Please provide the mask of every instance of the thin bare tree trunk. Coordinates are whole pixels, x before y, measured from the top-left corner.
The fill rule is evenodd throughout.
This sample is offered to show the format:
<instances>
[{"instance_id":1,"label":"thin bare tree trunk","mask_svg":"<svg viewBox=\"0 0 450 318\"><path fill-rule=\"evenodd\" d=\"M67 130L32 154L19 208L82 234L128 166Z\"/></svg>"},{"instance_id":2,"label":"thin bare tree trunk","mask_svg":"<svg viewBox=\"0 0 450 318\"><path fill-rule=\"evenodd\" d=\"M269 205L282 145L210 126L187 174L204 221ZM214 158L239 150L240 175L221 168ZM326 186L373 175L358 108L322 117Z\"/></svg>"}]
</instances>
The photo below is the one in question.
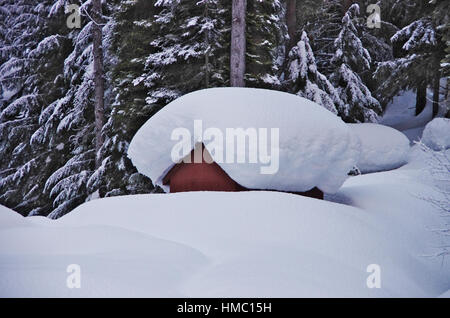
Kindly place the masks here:
<instances>
[{"instance_id":1,"label":"thin bare tree trunk","mask_svg":"<svg viewBox=\"0 0 450 318\"><path fill-rule=\"evenodd\" d=\"M352 4L356 2L355 0L343 0L342 3L342 10L343 14L345 14Z\"/></svg>"},{"instance_id":2,"label":"thin bare tree trunk","mask_svg":"<svg viewBox=\"0 0 450 318\"><path fill-rule=\"evenodd\" d=\"M433 118L436 117L439 111L440 83L440 73L439 69L437 69L433 81L433 104L432 102L433 108L433 112L432 116Z\"/></svg>"},{"instance_id":3,"label":"thin bare tree trunk","mask_svg":"<svg viewBox=\"0 0 450 318\"><path fill-rule=\"evenodd\" d=\"M102 13L101 0L93 0L93 12L92 17L94 21L93 28L93 53L94 71L95 99L95 130L96 142L95 146L96 152L96 169L101 165L101 158L99 155L99 151L104 142L104 138L102 134L102 129L104 125L104 78L103 61L102 38L102 26L100 25Z\"/></svg>"},{"instance_id":4,"label":"thin bare tree trunk","mask_svg":"<svg viewBox=\"0 0 450 318\"><path fill-rule=\"evenodd\" d=\"M231 42L230 67L230 85L233 87L244 87L245 85L244 79L245 71L246 35L246 14L247 0L232 0L232 19Z\"/></svg>"},{"instance_id":5,"label":"thin bare tree trunk","mask_svg":"<svg viewBox=\"0 0 450 318\"><path fill-rule=\"evenodd\" d=\"M286 49L286 56L288 56L290 50L296 45L297 39L297 0L287 0L286 18L286 22L290 39L288 45Z\"/></svg>"},{"instance_id":6,"label":"thin bare tree trunk","mask_svg":"<svg viewBox=\"0 0 450 318\"><path fill-rule=\"evenodd\" d=\"M210 32L209 30L205 30L205 32L204 36L206 48L205 55L205 88L209 88L209 82L210 72L209 68L210 48ZM206 20L209 21L209 9L208 2L205 3L205 8L204 15Z\"/></svg>"},{"instance_id":7,"label":"thin bare tree trunk","mask_svg":"<svg viewBox=\"0 0 450 318\"><path fill-rule=\"evenodd\" d=\"M416 107L415 114L416 116L420 114L424 109L426 105L427 100L426 98L426 94L427 84L424 82L417 86L416 99Z\"/></svg>"},{"instance_id":8,"label":"thin bare tree trunk","mask_svg":"<svg viewBox=\"0 0 450 318\"><path fill-rule=\"evenodd\" d=\"M444 102L445 112L444 110L445 116L446 118L450 118L450 102L449 98L450 88L450 78L448 77L447 76L446 82L446 86L444 98L443 104Z\"/></svg>"}]
</instances>

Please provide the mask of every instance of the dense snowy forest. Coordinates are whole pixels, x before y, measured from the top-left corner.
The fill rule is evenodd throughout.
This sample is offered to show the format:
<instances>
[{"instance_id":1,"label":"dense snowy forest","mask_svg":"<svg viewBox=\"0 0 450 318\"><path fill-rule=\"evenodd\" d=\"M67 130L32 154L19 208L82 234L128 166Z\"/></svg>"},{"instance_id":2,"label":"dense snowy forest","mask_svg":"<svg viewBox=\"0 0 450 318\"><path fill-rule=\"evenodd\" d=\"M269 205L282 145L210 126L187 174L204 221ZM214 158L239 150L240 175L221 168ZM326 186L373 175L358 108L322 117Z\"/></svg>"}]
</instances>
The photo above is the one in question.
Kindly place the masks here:
<instances>
[{"instance_id":1,"label":"dense snowy forest","mask_svg":"<svg viewBox=\"0 0 450 318\"><path fill-rule=\"evenodd\" d=\"M143 193L162 192L149 178L137 172L127 155L129 143L137 131L153 114L178 97L203 88L233 86L243 86L284 91L310 99L336 114L349 123L378 122L389 103L403 91L414 91L416 116L422 112L427 102L427 89L432 91L433 116L449 117L448 98L449 84L440 80L450 75L450 34L449 25L450 0L363 0L359 1L327 0L129 0L125 1L0 0L0 204L26 215L40 215L58 218L81 204L94 198Z\"/></svg>"}]
</instances>

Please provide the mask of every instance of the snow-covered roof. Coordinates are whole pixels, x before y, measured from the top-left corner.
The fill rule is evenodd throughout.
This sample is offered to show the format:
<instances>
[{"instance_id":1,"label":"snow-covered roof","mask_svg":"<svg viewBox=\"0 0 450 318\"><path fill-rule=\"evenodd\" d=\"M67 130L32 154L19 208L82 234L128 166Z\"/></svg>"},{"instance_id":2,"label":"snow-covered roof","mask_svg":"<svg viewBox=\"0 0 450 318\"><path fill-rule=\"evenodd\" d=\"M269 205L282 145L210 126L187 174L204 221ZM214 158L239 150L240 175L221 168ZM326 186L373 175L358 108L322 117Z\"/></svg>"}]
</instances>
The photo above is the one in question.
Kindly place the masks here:
<instances>
[{"instance_id":1,"label":"snow-covered roof","mask_svg":"<svg viewBox=\"0 0 450 318\"><path fill-rule=\"evenodd\" d=\"M399 167L403 165L407 162L408 154L410 150L410 143L408 138L401 132L393 128L383 125L368 123L360 123L358 124L348 124L354 133L359 138L361 145L361 151L357 166L362 173L367 173L391 170Z\"/></svg>"},{"instance_id":2,"label":"snow-covered roof","mask_svg":"<svg viewBox=\"0 0 450 318\"><path fill-rule=\"evenodd\" d=\"M327 193L335 193L346 179L348 173L357 162L359 155L359 140L353 134L351 130L340 118L317 104L295 95L271 90L243 88L212 88L187 94L170 103L146 122L133 138L128 151L128 155L139 172L151 178L154 183L162 186L162 180L169 170L180 160L190 153L196 144L203 142L206 148L214 157L222 151L225 153L232 142L229 138L225 138L227 128L254 128L261 133L260 128L267 128L268 154L272 156L272 163L276 161L276 150L279 150L277 172L270 174L262 173L261 167L270 165L262 163L262 159L256 163L249 163L249 153L244 163L236 163L216 161L225 172L238 183L247 188L297 192L306 191L316 187ZM186 128L192 136L191 144L173 151L175 145L180 143L179 140L171 140L172 134L178 128ZM207 128L215 128L223 133L224 141L222 146L203 138ZM258 155L263 146L248 146L236 149L236 153L246 151ZM271 142L271 137L276 137L276 128L279 134L279 145L273 148L276 144ZM194 121L201 121L202 129L194 129ZM258 139L263 135L259 133Z\"/></svg>"}]
</instances>

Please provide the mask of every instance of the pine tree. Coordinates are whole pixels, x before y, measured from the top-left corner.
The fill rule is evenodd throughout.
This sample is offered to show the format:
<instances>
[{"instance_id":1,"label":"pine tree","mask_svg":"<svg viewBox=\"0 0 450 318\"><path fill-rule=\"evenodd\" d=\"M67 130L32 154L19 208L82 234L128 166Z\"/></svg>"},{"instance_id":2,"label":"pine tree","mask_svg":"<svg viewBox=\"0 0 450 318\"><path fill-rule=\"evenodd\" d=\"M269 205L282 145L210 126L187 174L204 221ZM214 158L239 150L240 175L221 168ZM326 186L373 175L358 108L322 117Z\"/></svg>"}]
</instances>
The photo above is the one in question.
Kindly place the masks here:
<instances>
[{"instance_id":1,"label":"pine tree","mask_svg":"<svg viewBox=\"0 0 450 318\"><path fill-rule=\"evenodd\" d=\"M145 65L146 58L151 52L150 44L154 37L152 21L155 13L155 8L152 3L145 1L138 1L134 2L121 2L113 18L113 31L114 37L108 54L116 54L116 62L109 75L109 80L113 85L111 112L108 121L103 129L106 135L106 139L101 151L102 162L89 179L87 185L89 193L97 192L100 197L106 197L129 194L148 193L155 191L150 179L138 173L127 156L128 147L132 137L151 115L159 109L155 104L146 104L147 88L141 83L135 86L132 81L141 75Z\"/></svg>"},{"instance_id":2,"label":"pine tree","mask_svg":"<svg viewBox=\"0 0 450 318\"><path fill-rule=\"evenodd\" d=\"M306 32L303 32L300 41L292 49L289 54L289 59L287 75L287 81L288 91L304 97L321 105L333 113L339 114L344 117L348 115L344 104L340 98L337 91L324 75L318 71L314 55L309 42Z\"/></svg>"},{"instance_id":3,"label":"pine tree","mask_svg":"<svg viewBox=\"0 0 450 318\"><path fill-rule=\"evenodd\" d=\"M53 208L48 217L55 218L60 217L86 200L87 195L86 190L86 183L94 168L95 164L94 104L92 98L94 93L93 76L92 31L94 23L87 18L83 18L82 28L70 31L67 37L72 40L72 48L64 61L64 67L62 75L66 89L63 95L45 108L42 113L41 127L36 133L36 142L46 143L51 151L59 154L59 160L55 163L56 168L45 182L44 192L52 202ZM90 10L90 6L82 6L82 12ZM61 10L54 13L61 14Z\"/></svg>"},{"instance_id":4,"label":"pine tree","mask_svg":"<svg viewBox=\"0 0 450 318\"><path fill-rule=\"evenodd\" d=\"M341 98L344 102L348 111L347 115L343 115L343 119L349 122L378 122L378 114L382 111L380 103L373 97L371 93L358 74L366 70L370 69L371 58L368 52L363 46L358 34L358 29L353 20L359 13L359 5L353 4L346 13L342 21L342 25L341 30L335 42L335 47L336 51L332 59L335 70L331 77L331 81L337 89Z\"/></svg>"},{"instance_id":5,"label":"pine tree","mask_svg":"<svg viewBox=\"0 0 450 318\"><path fill-rule=\"evenodd\" d=\"M82 19L82 29L66 29L65 1L59 0L36 6L30 5L31 1L9 6L14 10L6 11L9 5L2 6L2 12L18 19L0 19L4 25L9 22L17 28L10 31L25 35L22 43L14 42L23 46L19 49L6 45L11 34L2 33L2 67L6 70L9 65L20 57L23 62L24 68L12 67L14 72L2 72L3 87L2 92L8 92L3 88L17 86L17 90L9 100L2 98L2 132L14 138L2 138L3 145L10 157L3 156L1 164L0 193L1 203L16 209L25 215L32 214L48 215L53 218L60 217L78 205L93 197L120 194L148 192L154 190L150 180L136 172L126 156L126 147L122 147L132 136L137 129L128 123L125 115L118 111L119 115L109 122L116 130L108 130L108 125L102 129L110 135L99 153L102 165L95 167L96 152L95 147L96 135L94 109L94 68L92 32L94 26L91 0L83 2L81 7ZM116 62L114 51L108 49L117 35L113 34L114 19L102 26L106 78L110 83L114 77L110 70ZM107 104L111 102L111 90L108 86L104 97ZM107 11L117 10L113 3L103 8ZM8 73L14 75L14 81L9 81ZM17 80L18 74L24 78L24 83ZM124 135L117 132L125 126ZM20 25L17 21L30 22L34 22ZM24 117L19 124L18 116ZM121 170L123 163L128 167ZM11 127L14 131L3 128ZM107 162L109 169L104 169Z\"/></svg>"},{"instance_id":6,"label":"pine tree","mask_svg":"<svg viewBox=\"0 0 450 318\"><path fill-rule=\"evenodd\" d=\"M418 18L395 33L391 40L393 44L395 57L393 60L380 63L374 76L376 77L381 84L379 88L378 95L388 100L398 94L401 90L410 89L417 89L417 94L416 115L422 111L426 102L426 89L429 84L434 85L434 103L433 112L435 116L438 110L440 70L441 68L440 64L445 55L445 45L442 32L437 30L436 20L433 20L431 14L434 8L434 4L428 4L421 7L421 12L416 12Z\"/></svg>"},{"instance_id":7,"label":"pine tree","mask_svg":"<svg viewBox=\"0 0 450 318\"><path fill-rule=\"evenodd\" d=\"M286 44L286 53L289 53L292 48L296 45L297 41L297 34L298 30L297 21L297 0L286 0L286 23L289 39Z\"/></svg>"},{"instance_id":8,"label":"pine tree","mask_svg":"<svg viewBox=\"0 0 450 318\"><path fill-rule=\"evenodd\" d=\"M56 155L52 162L53 170L50 176L46 179L43 193L52 203L52 210L48 217L55 218L60 217L89 198L89 192L86 186L89 179L94 172L96 155L96 136L94 108L94 98L95 84L94 77L93 34L94 27L98 21L92 21L93 2L87 1L82 4L83 22L81 29L70 30L65 37L72 42L71 48L65 58L62 71L60 75L63 82L63 94L43 109L40 118L40 126L33 136L32 143L39 144L45 144L49 152ZM108 23L102 26L102 30L105 35L102 46L107 47L108 35L112 26ZM63 15L63 5L53 9L52 14Z\"/></svg>"},{"instance_id":9,"label":"pine tree","mask_svg":"<svg viewBox=\"0 0 450 318\"><path fill-rule=\"evenodd\" d=\"M334 40L338 37L342 24L342 0L326 0L316 1L306 0L300 2L297 6L300 16L298 24L299 31L300 30L304 29L308 34L315 53L318 70L324 75L329 76L334 70L331 60L335 52Z\"/></svg>"},{"instance_id":10,"label":"pine tree","mask_svg":"<svg viewBox=\"0 0 450 318\"><path fill-rule=\"evenodd\" d=\"M440 70L436 72L435 79L439 73L439 77L446 78L446 83L443 89L443 98L441 106L443 110L442 114L449 118L450 118L450 102L449 98L450 90L450 19L449 15L450 9L450 5L449 1L439 0L434 1L435 5L432 16L433 23L441 37L441 49L445 52L441 52L443 57L440 63ZM434 102L438 97L435 90L434 94ZM435 89L438 83L435 80ZM439 105L435 105L436 108Z\"/></svg>"},{"instance_id":11,"label":"pine tree","mask_svg":"<svg viewBox=\"0 0 450 318\"><path fill-rule=\"evenodd\" d=\"M375 2L372 0L361 1L361 11L365 13L369 5L376 4L380 7L379 27L368 27L367 23L370 16L361 16L362 23L361 24L361 30L362 34L361 39L363 45L368 51L372 60L372 65L375 65L376 63L392 59L393 54L390 42L390 37L398 31L398 27L392 23L392 18L389 14L389 1L384 2L384 1ZM376 11L370 11L371 16ZM369 73L373 73L374 69Z\"/></svg>"},{"instance_id":12,"label":"pine tree","mask_svg":"<svg viewBox=\"0 0 450 318\"><path fill-rule=\"evenodd\" d=\"M421 0L388 0L384 6L383 4L382 20L386 20L386 19L400 29L410 24L416 20L419 16L423 14L426 9L426 2Z\"/></svg>"},{"instance_id":13,"label":"pine tree","mask_svg":"<svg viewBox=\"0 0 450 318\"><path fill-rule=\"evenodd\" d=\"M287 27L284 21L285 10L280 0L259 0L255 1L249 1L247 7L247 23L246 32L247 46L245 78L246 86L279 89L281 84L280 79L282 71L282 67L285 57L285 48L288 41Z\"/></svg>"},{"instance_id":14,"label":"pine tree","mask_svg":"<svg viewBox=\"0 0 450 318\"><path fill-rule=\"evenodd\" d=\"M92 39L93 45L92 49L93 63L93 70L95 97L95 132L96 168L100 167L101 161L99 154L100 150L104 142L104 138L102 130L105 123L104 106L105 90L104 77L103 48L102 21L102 8L100 0L92 0L92 15L91 19L92 25Z\"/></svg>"},{"instance_id":15,"label":"pine tree","mask_svg":"<svg viewBox=\"0 0 450 318\"><path fill-rule=\"evenodd\" d=\"M60 94L60 84L61 80L58 76L68 46L63 36L52 33L63 21L48 16L52 9L53 1L42 1L38 4L34 1L21 0L9 1L0 1L0 21L4 28L0 33L1 51L0 81L1 85L0 108L0 150L1 154L0 169L0 204L10 207L25 215L31 214L48 213L51 208L46 199L42 194L45 180L51 172L53 154L43 145L32 143L36 129L38 129L42 118L41 109L48 103Z\"/></svg>"},{"instance_id":16,"label":"pine tree","mask_svg":"<svg viewBox=\"0 0 450 318\"><path fill-rule=\"evenodd\" d=\"M225 19L229 17L229 10L225 9L218 0L199 1L194 5L189 1L156 1L155 6L158 11L150 23L156 36L150 43L152 53L148 55L145 65L145 72L134 81L135 85L144 84L148 88L147 105L157 105L161 107L183 94L206 87L225 86L229 80L227 69L225 71L222 65L228 65L229 39L224 31Z\"/></svg>"}]
</instances>

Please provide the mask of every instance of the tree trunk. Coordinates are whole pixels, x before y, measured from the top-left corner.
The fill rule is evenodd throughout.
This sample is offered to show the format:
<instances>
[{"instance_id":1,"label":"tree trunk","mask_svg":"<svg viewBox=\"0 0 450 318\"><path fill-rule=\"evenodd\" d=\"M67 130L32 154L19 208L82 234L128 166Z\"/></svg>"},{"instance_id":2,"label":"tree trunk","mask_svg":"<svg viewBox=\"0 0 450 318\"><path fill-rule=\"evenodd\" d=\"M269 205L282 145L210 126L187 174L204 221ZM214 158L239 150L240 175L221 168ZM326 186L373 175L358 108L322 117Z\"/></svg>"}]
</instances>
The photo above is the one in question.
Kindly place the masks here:
<instances>
[{"instance_id":1,"label":"tree trunk","mask_svg":"<svg viewBox=\"0 0 450 318\"><path fill-rule=\"evenodd\" d=\"M102 13L101 0L93 0L93 5L92 9L93 11L92 18L94 21L92 34L93 40L93 51L94 73L95 97L95 130L96 142L95 146L96 152L96 169L101 165L101 158L99 154L99 151L104 142L104 138L102 134L102 129L104 125L104 78L103 61L102 38L102 26L100 25Z\"/></svg>"},{"instance_id":2,"label":"tree trunk","mask_svg":"<svg viewBox=\"0 0 450 318\"><path fill-rule=\"evenodd\" d=\"M342 10L343 14L345 14L352 4L355 3L355 0L342 0Z\"/></svg>"},{"instance_id":3,"label":"tree trunk","mask_svg":"<svg viewBox=\"0 0 450 318\"><path fill-rule=\"evenodd\" d=\"M210 32L209 30L205 30L204 38L206 46L205 57L205 88L209 88L209 82L210 72L209 68L210 48ZM205 8L204 15L206 20L209 21L209 9L208 2L205 2Z\"/></svg>"},{"instance_id":4,"label":"tree trunk","mask_svg":"<svg viewBox=\"0 0 450 318\"><path fill-rule=\"evenodd\" d=\"M446 118L450 118L450 102L449 98L450 86L450 78L448 77L447 76L446 82L446 86L444 99L445 115Z\"/></svg>"},{"instance_id":5,"label":"tree trunk","mask_svg":"<svg viewBox=\"0 0 450 318\"><path fill-rule=\"evenodd\" d=\"M440 83L440 71L438 70L437 69L433 80L433 114L432 116L433 118L437 116L439 111L439 103Z\"/></svg>"},{"instance_id":6,"label":"tree trunk","mask_svg":"<svg viewBox=\"0 0 450 318\"><path fill-rule=\"evenodd\" d=\"M286 56L288 56L290 50L296 45L297 39L296 34L297 36L297 0L287 0L286 22L288 30L289 37L290 39L288 45L286 49Z\"/></svg>"},{"instance_id":7,"label":"tree trunk","mask_svg":"<svg viewBox=\"0 0 450 318\"><path fill-rule=\"evenodd\" d=\"M424 109L425 108L427 99L426 98L426 92L427 86L425 82L423 83L422 83L417 86L416 103L416 110L415 114L416 116L420 114Z\"/></svg>"},{"instance_id":8,"label":"tree trunk","mask_svg":"<svg viewBox=\"0 0 450 318\"><path fill-rule=\"evenodd\" d=\"M244 77L245 71L246 36L246 14L247 0L232 0L232 19L231 42L230 67L230 85L233 87L245 87Z\"/></svg>"}]
</instances>

